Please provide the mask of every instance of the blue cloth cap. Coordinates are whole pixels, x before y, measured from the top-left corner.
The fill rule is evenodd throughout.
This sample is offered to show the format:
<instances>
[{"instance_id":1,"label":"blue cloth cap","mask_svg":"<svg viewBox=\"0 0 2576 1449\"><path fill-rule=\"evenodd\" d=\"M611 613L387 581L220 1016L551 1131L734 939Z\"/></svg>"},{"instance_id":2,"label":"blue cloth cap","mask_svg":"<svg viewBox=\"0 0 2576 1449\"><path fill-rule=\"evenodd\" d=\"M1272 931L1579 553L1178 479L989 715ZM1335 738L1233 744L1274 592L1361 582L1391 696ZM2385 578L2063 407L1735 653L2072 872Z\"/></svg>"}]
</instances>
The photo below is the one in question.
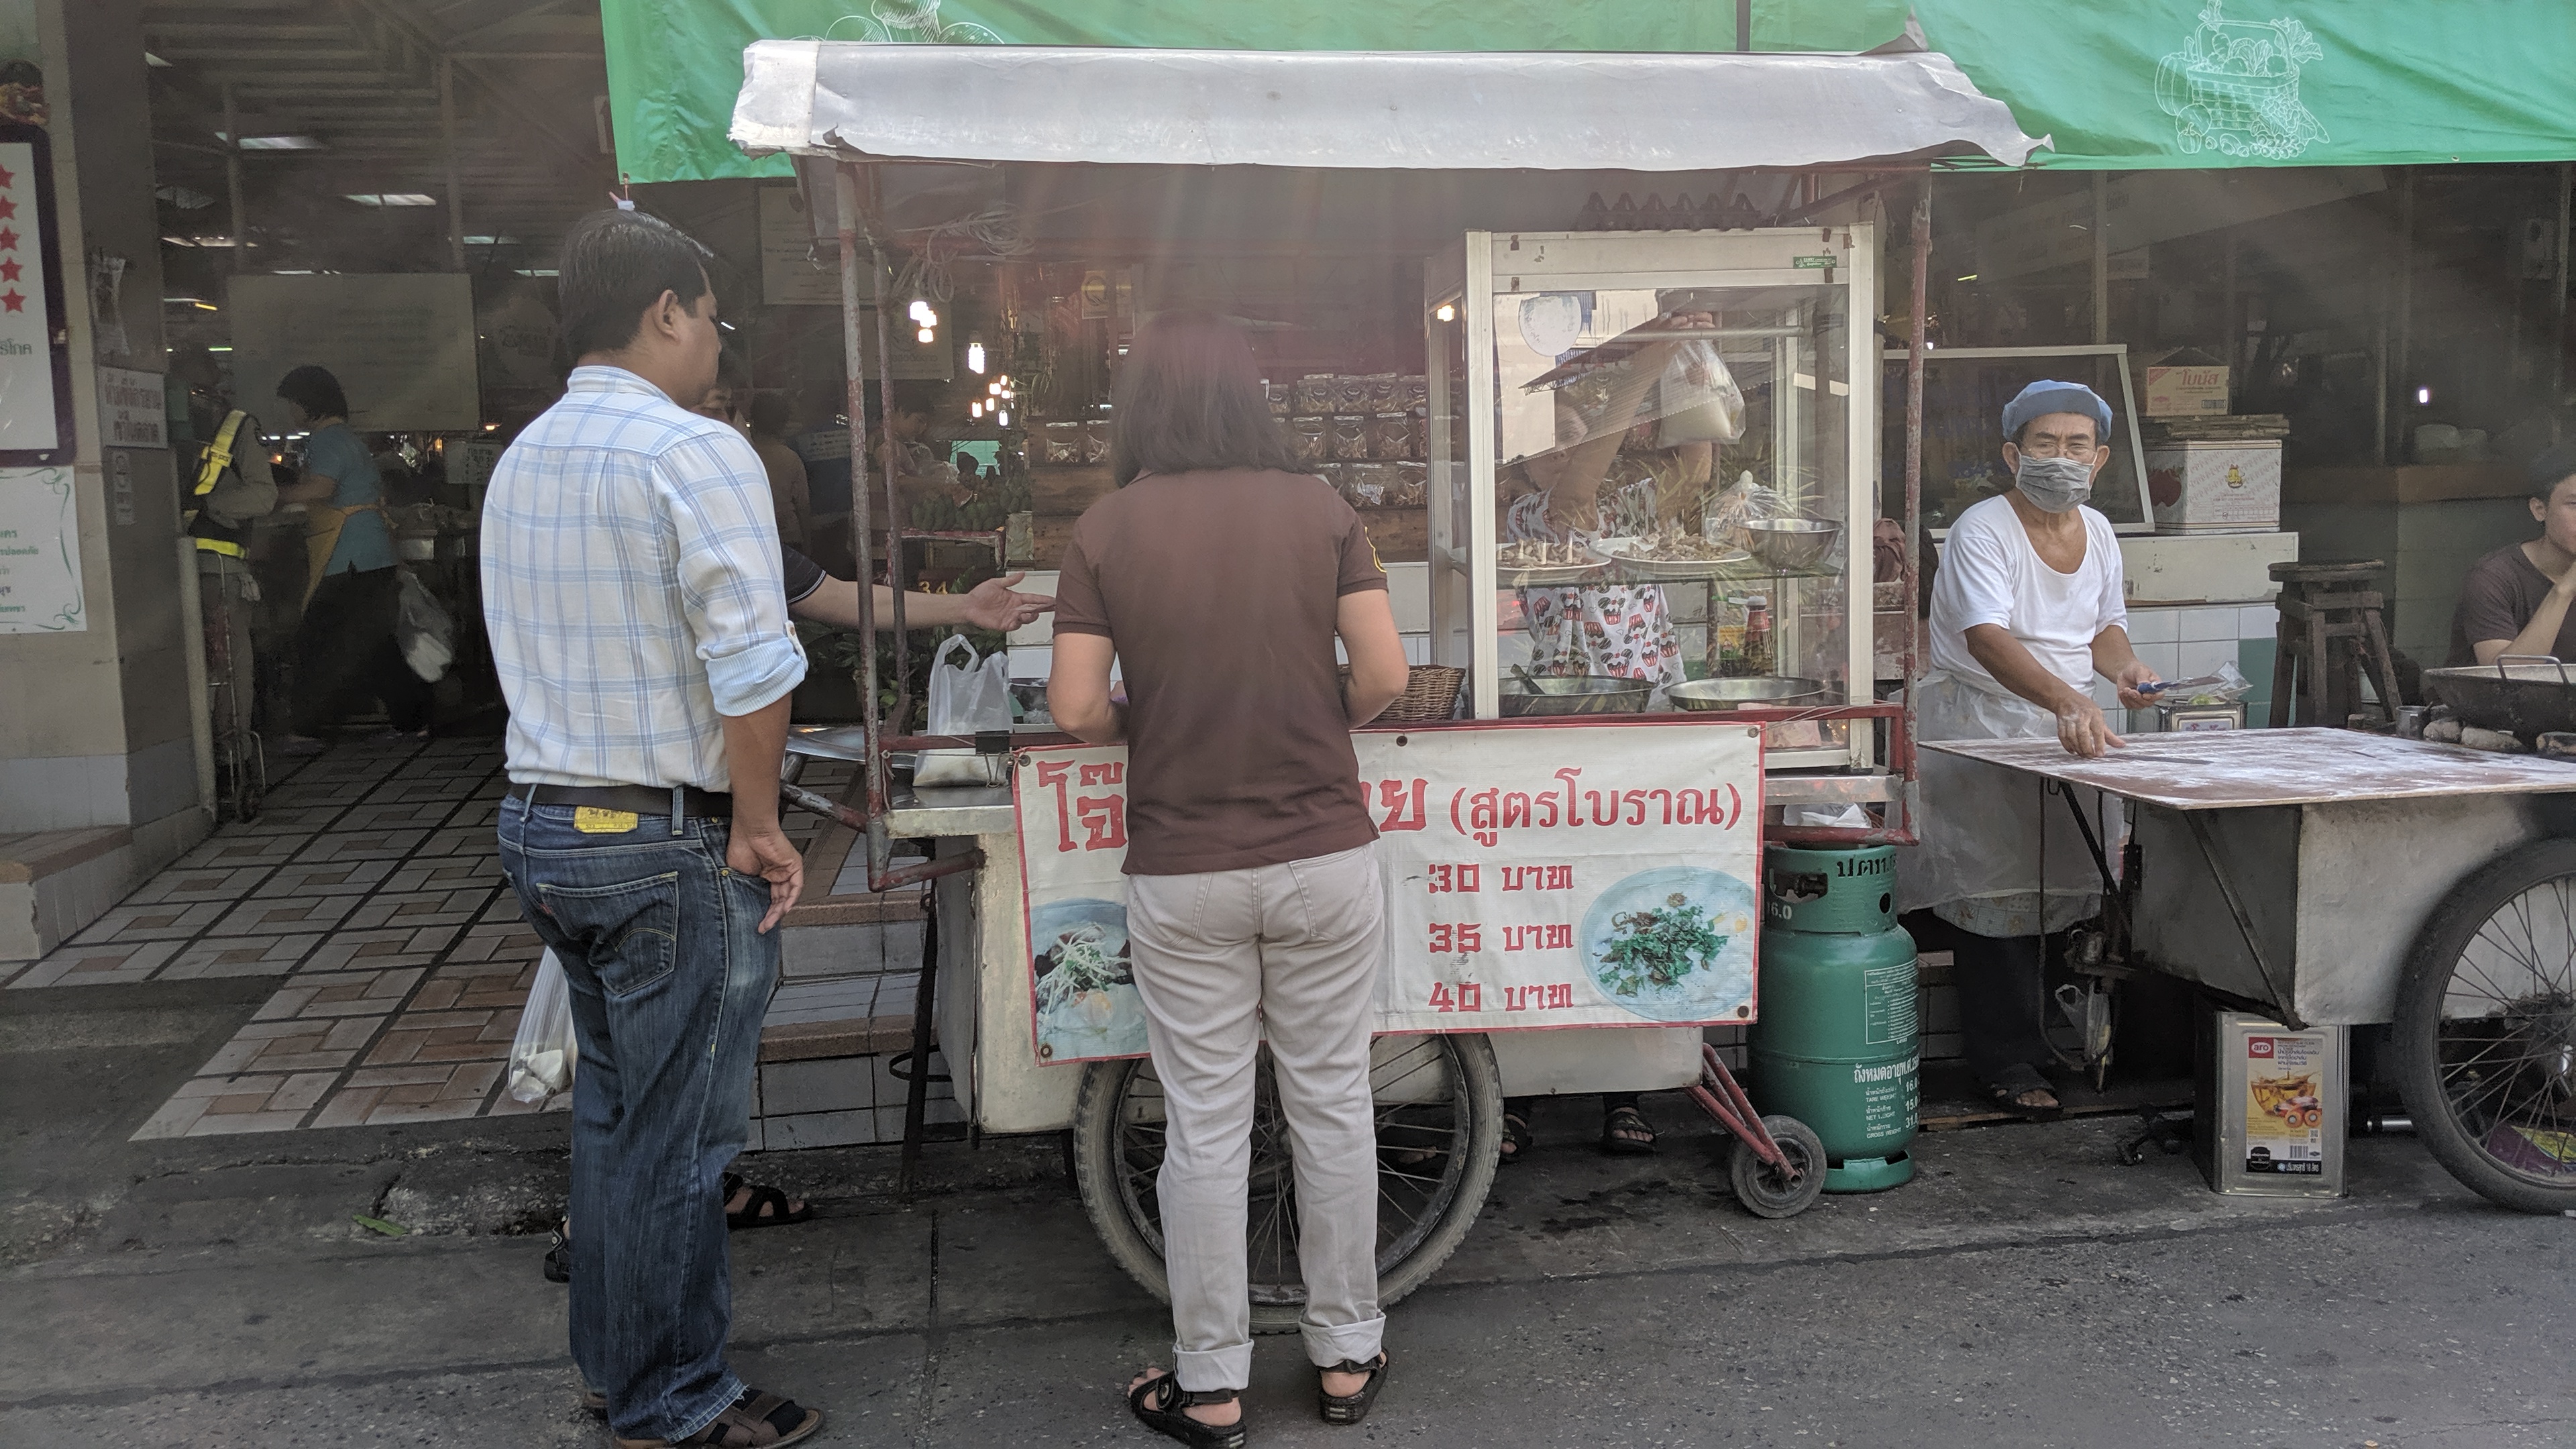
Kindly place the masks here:
<instances>
[{"instance_id":1,"label":"blue cloth cap","mask_svg":"<svg viewBox=\"0 0 2576 1449\"><path fill-rule=\"evenodd\" d=\"M2041 380L2029 384L2004 409L2002 415L2002 435L2008 440L2015 438L2027 423L2038 417L2054 413L2070 413L2090 416L2097 422L2098 441L2108 442L2111 430L2112 412L2108 404L2089 387L2077 383L2052 380Z\"/></svg>"}]
</instances>

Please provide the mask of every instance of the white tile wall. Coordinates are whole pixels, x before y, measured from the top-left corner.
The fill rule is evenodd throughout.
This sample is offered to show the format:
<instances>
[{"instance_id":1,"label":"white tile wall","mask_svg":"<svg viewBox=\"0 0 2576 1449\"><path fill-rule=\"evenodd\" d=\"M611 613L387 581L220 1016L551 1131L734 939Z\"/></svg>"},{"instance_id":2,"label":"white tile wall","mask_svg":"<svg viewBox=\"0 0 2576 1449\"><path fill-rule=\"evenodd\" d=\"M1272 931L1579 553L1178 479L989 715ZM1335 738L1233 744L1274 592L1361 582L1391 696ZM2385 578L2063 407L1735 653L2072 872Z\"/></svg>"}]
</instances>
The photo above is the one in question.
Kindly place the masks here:
<instances>
[{"instance_id":1,"label":"white tile wall","mask_svg":"<svg viewBox=\"0 0 2576 1449\"><path fill-rule=\"evenodd\" d=\"M2178 611L2178 639L2186 643L2224 640L2232 645L2239 637L2239 609L2235 607L2187 608Z\"/></svg>"},{"instance_id":2,"label":"white tile wall","mask_svg":"<svg viewBox=\"0 0 2576 1449\"><path fill-rule=\"evenodd\" d=\"M2239 657L2238 640L2231 634L2228 638L2202 641L2186 641L2180 645L2175 678L2194 678L2217 673L2222 665L2235 665Z\"/></svg>"},{"instance_id":3,"label":"white tile wall","mask_svg":"<svg viewBox=\"0 0 2576 1449\"><path fill-rule=\"evenodd\" d=\"M2179 639L2179 610L2164 608L2130 609L2128 616L2127 633L2134 646L2169 643Z\"/></svg>"}]
</instances>

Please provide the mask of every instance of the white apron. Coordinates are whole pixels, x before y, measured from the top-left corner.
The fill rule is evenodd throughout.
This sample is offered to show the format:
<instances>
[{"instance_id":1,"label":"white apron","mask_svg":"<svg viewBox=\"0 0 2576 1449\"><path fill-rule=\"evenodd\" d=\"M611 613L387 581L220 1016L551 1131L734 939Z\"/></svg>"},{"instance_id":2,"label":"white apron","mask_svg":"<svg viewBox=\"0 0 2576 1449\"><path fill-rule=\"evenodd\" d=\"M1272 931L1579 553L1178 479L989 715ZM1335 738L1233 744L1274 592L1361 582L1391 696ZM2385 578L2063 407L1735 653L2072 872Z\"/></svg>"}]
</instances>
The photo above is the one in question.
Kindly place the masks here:
<instances>
[{"instance_id":1,"label":"white apron","mask_svg":"<svg viewBox=\"0 0 2576 1449\"><path fill-rule=\"evenodd\" d=\"M2035 777L1919 748L1912 811L1920 845L1898 853L1898 910L1933 909L1942 919L1981 936L2014 937L2063 930L2100 912L2101 877L2063 799L2043 794ZM2015 695L1992 693L1951 674L1936 671L1917 681L1917 742L1978 739L2057 738L2056 716ZM2104 806L2098 791L2075 792L2115 872L2124 834L2117 810ZM2047 864L2045 913L2041 911L2040 859L2044 843Z\"/></svg>"}]
</instances>

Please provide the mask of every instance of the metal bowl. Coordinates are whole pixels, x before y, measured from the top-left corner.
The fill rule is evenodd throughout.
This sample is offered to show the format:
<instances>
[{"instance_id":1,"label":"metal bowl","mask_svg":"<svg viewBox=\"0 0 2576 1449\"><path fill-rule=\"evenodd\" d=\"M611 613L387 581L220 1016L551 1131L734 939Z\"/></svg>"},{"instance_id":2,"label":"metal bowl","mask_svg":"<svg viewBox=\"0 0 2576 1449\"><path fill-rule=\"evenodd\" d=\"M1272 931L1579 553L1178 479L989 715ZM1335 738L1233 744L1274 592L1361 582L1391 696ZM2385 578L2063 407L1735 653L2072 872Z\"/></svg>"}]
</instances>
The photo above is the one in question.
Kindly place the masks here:
<instances>
[{"instance_id":1,"label":"metal bowl","mask_svg":"<svg viewBox=\"0 0 2576 1449\"><path fill-rule=\"evenodd\" d=\"M1594 553L1627 579L1663 582L1705 579L1740 567L1750 561L1751 555L1742 549L1723 548L1712 558L1691 560L1649 560L1632 556L1642 541L1634 537L1615 536L1593 540L1590 546Z\"/></svg>"},{"instance_id":2,"label":"metal bowl","mask_svg":"<svg viewBox=\"0 0 2576 1449\"><path fill-rule=\"evenodd\" d=\"M1502 717L1586 715L1641 712L1654 688L1650 681L1600 676L1569 676L1561 677L1510 678L1501 682L1499 704Z\"/></svg>"},{"instance_id":3,"label":"metal bowl","mask_svg":"<svg viewBox=\"0 0 2576 1449\"><path fill-rule=\"evenodd\" d=\"M1830 552L1843 527L1837 522L1799 519L1751 520L1742 525L1748 531L1751 553L1765 565L1785 572L1810 568Z\"/></svg>"},{"instance_id":4,"label":"metal bowl","mask_svg":"<svg viewBox=\"0 0 2576 1449\"><path fill-rule=\"evenodd\" d=\"M1822 681L1793 677L1761 676L1699 679L1672 686L1667 691L1667 699L1678 709L1694 712L1723 711L1749 706L1789 706L1809 704L1822 698L1827 690Z\"/></svg>"}]
</instances>

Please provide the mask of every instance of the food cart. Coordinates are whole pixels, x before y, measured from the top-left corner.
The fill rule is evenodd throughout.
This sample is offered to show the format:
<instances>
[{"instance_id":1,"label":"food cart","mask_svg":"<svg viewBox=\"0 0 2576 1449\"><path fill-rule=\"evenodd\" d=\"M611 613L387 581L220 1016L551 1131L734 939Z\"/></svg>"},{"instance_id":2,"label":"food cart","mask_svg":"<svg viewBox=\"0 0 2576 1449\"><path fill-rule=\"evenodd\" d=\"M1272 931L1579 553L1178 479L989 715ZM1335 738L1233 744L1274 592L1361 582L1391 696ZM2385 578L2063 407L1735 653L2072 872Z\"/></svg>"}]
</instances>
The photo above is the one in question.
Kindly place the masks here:
<instances>
[{"instance_id":1,"label":"food cart","mask_svg":"<svg viewBox=\"0 0 2576 1449\"><path fill-rule=\"evenodd\" d=\"M1737 1194L1755 1212L1797 1212L1820 1190L1824 1153L1803 1125L1758 1117L1704 1041L1703 1027L1754 1020L1763 841L1904 842L1905 707L1876 699L1870 622L1879 440L1880 239L1859 198L1909 185L1924 157L1970 150L2017 165L2035 143L1940 55L1342 55L801 43L755 43L731 134L746 149L792 152L818 212L836 218L853 424L864 414L864 358L888 355L877 163L900 158L1044 172L1059 198L1086 181L1265 167L1310 190L1393 169L1455 197L1449 243L1421 261L1430 664L1462 682L1455 705L1354 733L1387 864L1389 943L1374 1064L1381 1163L1381 1299L1398 1300L1438 1267L1474 1223L1495 1169L1504 1095L1687 1088L1738 1137ZM915 1060L926 1060L932 1019L962 1106L980 1132L1072 1132L1075 1173L1101 1239L1133 1275L1160 1291L1160 1100L1123 961L1123 755L1039 730L932 739L885 728L871 661L858 740L871 888L935 882ZM1683 175L1760 168L1806 173L1777 216L1694 216L1687 230L1485 230L1478 208L1526 216L1514 188L1606 162ZM1252 1253L1255 1326L1285 1330L1299 1311L1293 1204L1282 1128L1265 1092L1254 1132ZM946 747L1007 756L1008 786L912 790L889 764L894 753ZM856 492L853 550L868 568L871 509L898 501L893 476ZM1929 213L1916 203L1910 253L1918 360ZM1648 681L1611 677L1596 645L1646 658ZM904 840L934 842L926 862L894 864Z\"/></svg>"},{"instance_id":2,"label":"food cart","mask_svg":"<svg viewBox=\"0 0 2576 1449\"><path fill-rule=\"evenodd\" d=\"M2096 760L2070 756L2052 739L1924 743L1991 770L1995 789L2062 795L2127 926L2127 964L2172 974L2295 1030L2394 1023L2400 1087L2424 1144L2463 1184L2504 1205L2542 1213L2576 1209L2576 840L2576 764L2356 731L2305 728L2144 735ZM2099 791L2126 804L2136 849L2119 881L2076 791Z\"/></svg>"}]
</instances>

